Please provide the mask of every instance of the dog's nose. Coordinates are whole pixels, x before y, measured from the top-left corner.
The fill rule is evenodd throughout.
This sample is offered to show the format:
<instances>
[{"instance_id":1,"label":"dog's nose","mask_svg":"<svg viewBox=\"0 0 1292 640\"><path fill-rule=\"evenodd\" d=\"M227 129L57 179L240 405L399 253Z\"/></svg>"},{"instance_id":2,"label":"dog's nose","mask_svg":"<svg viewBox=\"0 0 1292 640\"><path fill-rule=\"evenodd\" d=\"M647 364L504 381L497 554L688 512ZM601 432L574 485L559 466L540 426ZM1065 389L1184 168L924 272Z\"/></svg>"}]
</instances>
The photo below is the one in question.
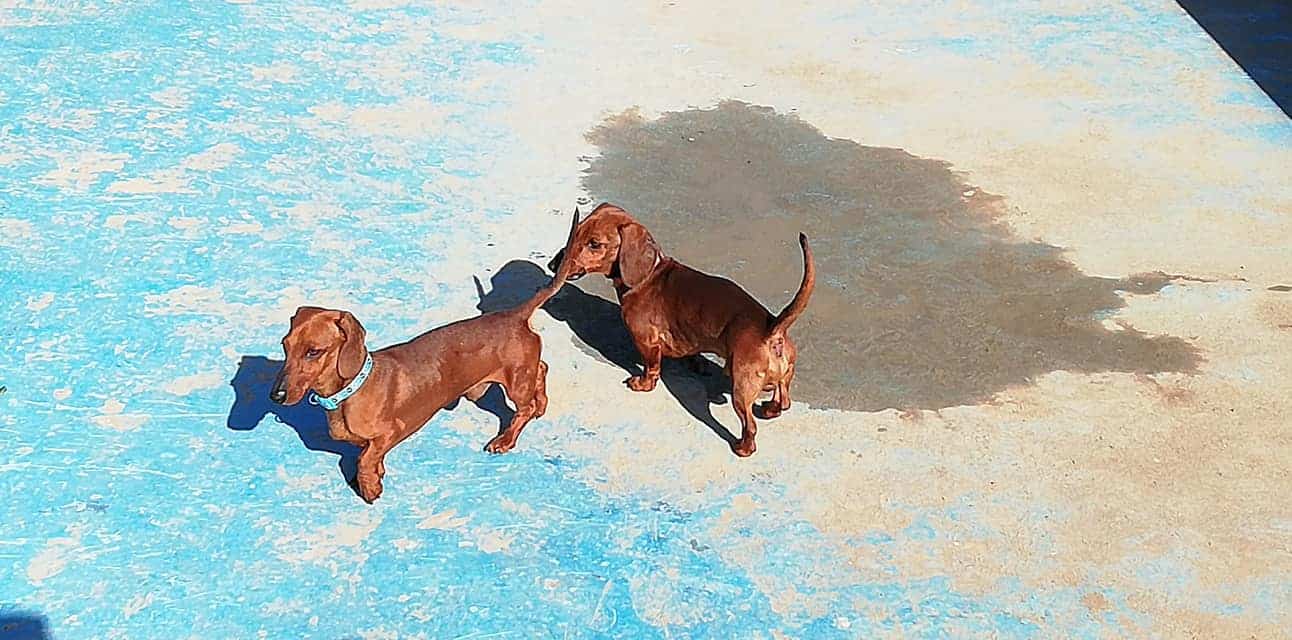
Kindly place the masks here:
<instances>
[{"instance_id":1,"label":"dog's nose","mask_svg":"<svg viewBox=\"0 0 1292 640\"><path fill-rule=\"evenodd\" d=\"M286 389L281 388L274 388L270 394L270 399L274 402L280 404L286 403L287 395Z\"/></svg>"}]
</instances>

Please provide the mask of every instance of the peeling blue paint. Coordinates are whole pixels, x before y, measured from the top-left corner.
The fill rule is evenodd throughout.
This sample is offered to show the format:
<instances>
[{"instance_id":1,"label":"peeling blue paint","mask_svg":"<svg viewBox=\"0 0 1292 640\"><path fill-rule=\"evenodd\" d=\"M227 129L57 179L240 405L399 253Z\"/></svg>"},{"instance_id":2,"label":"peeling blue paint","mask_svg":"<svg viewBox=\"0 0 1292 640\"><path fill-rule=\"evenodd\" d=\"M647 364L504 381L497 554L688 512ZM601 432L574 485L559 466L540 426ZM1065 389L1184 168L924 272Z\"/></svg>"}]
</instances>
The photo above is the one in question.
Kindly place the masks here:
<instances>
[{"instance_id":1,"label":"peeling blue paint","mask_svg":"<svg viewBox=\"0 0 1292 640\"><path fill-rule=\"evenodd\" d=\"M381 636L770 638L772 629L810 638L853 638L895 629L916 637L976 636L1033 637L1050 612L1087 623L1070 629L1070 637L1094 637L1114 621L1084 617L1078 592L1014 601L960 592L945 578L904 580L892 562L889 582L857 583L812 524L763 511L731 524L729 538L711 535L733 497L714 494L707 509L683 509L660 496L599 488L593 462L531 447L497 458L479 451L496 419L473 408L443 414L391 455L387 494L375 508L361 504L343 483L335 454L306 447L322 426L309 407L289 410L303 435L254 407L231 411L235 398L239 356L276 358L283 326L243 320L273 307L289 286L309 297L339 292L371 310L363 320L380 345L410 336L421 313L448 311L471 284L437 280L434 267L473 223L514 221L518 214L485 198L484 164L506 153L510 132L496 117L504 89L464 88L478 64L526 67L533 42L467 41L437 31L408 54L420 73L393 92L366 72L402 35L380 30L386 17L460 25L473 19L447 9L407 7L350 16L334 3L139 2L99 9L68 2L58 10L9 10L15 22L0 42L0 153L18 153L0 168L0 220L16 221L0 240L0 351L9 355L0 378L0 425L5 451L0 468L0 606L43 615L57 638L314 637ZM383 157L364 136L311 121L320 105L390 107L411 94L447 110L446 126L423 139L384 141L399 147L399 163ZM941 538L937 519L921 518L898 535L857 531L854 543L884 552ZM105 168L91 176L48 178L71 154L105 155ZM288 60L293 68L291 81L256 80L253 70ZM969 55L999 46L972 36L938 43ZM730 556L739 545L756 545L761 553L757 576ZM773 503L788 500L782 488L752 483L740 489ZM183 164L223 143L237 148L208 167ZM289 212L299 205L336 207L326 215L300 221ZM113 187L130 179L156 180L157 194ZM166 390L180 377L216 376L179 392ZM356 249L345 256L315 246L337 238ZM1042 44L1043 55L1068 55L1060 39ZM960 524L971 507L961 503L942 515ZM1167 577L1170 566L1146 565L1145 580ZM788 606L770 584L808 603ZM345 24L340 38L314 25ZM529 427L535 433L559 424L548 418ZM445 175L468 185L456 191L441 183Z\"/></svg>"}]
</instances>

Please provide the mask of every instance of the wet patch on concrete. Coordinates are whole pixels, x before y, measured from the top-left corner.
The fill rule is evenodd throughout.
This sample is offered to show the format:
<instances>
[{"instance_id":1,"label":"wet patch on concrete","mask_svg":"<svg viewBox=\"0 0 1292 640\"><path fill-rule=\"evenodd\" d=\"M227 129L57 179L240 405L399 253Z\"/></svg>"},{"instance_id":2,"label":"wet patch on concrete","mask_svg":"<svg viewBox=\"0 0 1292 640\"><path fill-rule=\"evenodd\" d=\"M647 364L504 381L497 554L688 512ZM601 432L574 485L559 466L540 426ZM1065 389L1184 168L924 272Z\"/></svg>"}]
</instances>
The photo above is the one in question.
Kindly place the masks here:
<instances>
[{"instance_id":1,"label":"wet patch on concrete","mask_svg":"<svg viewBox=\"0 0 1292 640\"><path fill-rule=\"evenodd\" d=\"M1121 294L1152 295L1174 279L1160 272L1115 278L1089 276L1065 259L1060 247L1016 237L999 219L1005 202L968 184L944 161L917 157L899 149L868 147L850 140L829 138L795 116L730 100L712 109L692 109L647 120L633 110L611 118L588 134L601 151L584 175L584 186L596 199L620 203L648 226L667 252L694 267L733 278L776 312L787 303L801 276L801 259L795 238L800 230L810 235L820 277L809 311L792 332L800 351L795 396L815 405L855 410L933 409L984 402L1008 386L1027 383L1050 371L1188 372L1196 369L1201 357L1194 347L1178 337L1149 335L1121 322L1111 327L1103 321L1124 304Z\"/></svg>"}]
</instances>

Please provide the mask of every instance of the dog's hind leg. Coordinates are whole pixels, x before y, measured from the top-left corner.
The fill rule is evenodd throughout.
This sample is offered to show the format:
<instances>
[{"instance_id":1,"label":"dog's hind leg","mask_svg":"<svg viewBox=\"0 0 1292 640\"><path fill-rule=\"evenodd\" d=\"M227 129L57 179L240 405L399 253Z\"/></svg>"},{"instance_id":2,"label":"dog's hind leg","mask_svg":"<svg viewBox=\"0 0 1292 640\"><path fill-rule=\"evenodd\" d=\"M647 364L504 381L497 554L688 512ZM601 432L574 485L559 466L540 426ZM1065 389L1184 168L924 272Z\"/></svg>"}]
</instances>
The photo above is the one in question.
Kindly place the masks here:
<instances>
[{"instance_id":1,"label":"dog's hind leg","mask_svg":"<svg viewBox=\"0 0 1292 640\"><path fill-rule=\"evenodd\" d=\"M548 397L546 391L546 378L549 368L546 362L539 360L538 363L535 391L535 413L534 417L540 417L545 414L548 404Z\"/></svg>"},{"instance_id":2,"label":"dog's hind leg","mask_svg":"<svg viewBox=\"0 0 1292 640\"><path fill-rule=\"evenodd\" d=\"M486 394L492 382L488 381L484 381L470 388L462 395L470 401L476 402Z\"/></svg>"},{"instance_id":3,"label":"dog's hind leg","mask_svg":"<svg viewBox=\"0 0 1292 640\"><path fill-rule=\"evenodd\" d=\"M745 362L736 359L732 366L732 379L733 385L732 406L741 422L742 430L740 439L731 445L733 452L739 457L747 457L756 452L755 438L758 430L753 410L753 406L762 391L766 372L760 372L753 363Z\"/></svg>"},{"instance_id":4,"label":"dog's hind leg","mask_svg":"<svg viewBox=\"0 0 1292 640\"><path fill-rule=\"evenodd\" d=\"M488 443L485 448L489 453L504 453L511 450L528 422L538 415L539 401L538 373L542 368L536 365L529 365L504 371L503 389L516 408L515 412L508 426ZM546 409L546 395L544 389L542 405Z\"/></svg>"}]
</instances>

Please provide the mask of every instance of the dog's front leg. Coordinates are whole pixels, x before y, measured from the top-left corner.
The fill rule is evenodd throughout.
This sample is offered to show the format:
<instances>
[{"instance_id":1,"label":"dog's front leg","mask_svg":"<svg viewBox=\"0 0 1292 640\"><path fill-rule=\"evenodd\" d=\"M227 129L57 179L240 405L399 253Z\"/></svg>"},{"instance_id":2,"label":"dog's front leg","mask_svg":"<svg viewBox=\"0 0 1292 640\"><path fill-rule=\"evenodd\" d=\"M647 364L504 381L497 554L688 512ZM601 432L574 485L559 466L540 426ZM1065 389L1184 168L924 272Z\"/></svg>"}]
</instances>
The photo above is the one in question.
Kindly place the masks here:
<instances>
[{"instance_id":1,"label":"dog's front leg","mask_svg":"<svg viewBox=\"0 0 1292 640\"><path fill-rule=\"evenodd\" d=\"M394 444L391 438L385 436L368 441L364 444L358 459L357 482L360 495L364 500L370 504L376 501L380 496L383 490L382 480L385 474L384 458Z\"/></svg>"},{"instance_id":2,"label":"dog's front leg","mask_svg":"<svg viewBox=\"0 0 1292 640\"><path fill-rule=\"evenodd\" d=\"M633 376L625 381L628 387L632 390L642 392L648 392L654 389L660 377L663 348L657 341L648 339L644 341L634 334L633 338L638 350L642 357L645 371L642 375Z\"/></svg>"}]
</instances>

